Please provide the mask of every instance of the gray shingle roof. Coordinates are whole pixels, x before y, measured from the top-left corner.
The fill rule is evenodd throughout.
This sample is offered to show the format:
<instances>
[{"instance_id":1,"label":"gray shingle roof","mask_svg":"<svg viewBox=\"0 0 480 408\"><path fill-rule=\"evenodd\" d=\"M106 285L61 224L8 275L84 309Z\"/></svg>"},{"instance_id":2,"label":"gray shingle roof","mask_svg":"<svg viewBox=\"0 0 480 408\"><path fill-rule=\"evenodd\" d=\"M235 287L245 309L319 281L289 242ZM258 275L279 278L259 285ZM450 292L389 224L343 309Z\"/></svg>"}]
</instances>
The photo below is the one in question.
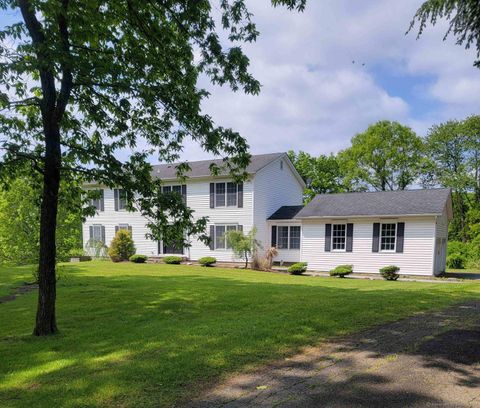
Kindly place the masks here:
<instances>
[{"instance_id":1,"label":"gray shingle roof","mask_svg":"<svg viewBox=\"0 0 480 408\"><path fill-rule=\"evenodd\" d=\"M191 168L192 169L184 174L190 178L203 177L207 177L211 175L210 166L213 163L221 168L224 163L222 159L211 160L193 161L188 163ZM268 154L264 154L252 155L250 164L246 168L247 173L254 174L271 162L285 155L285 153L272 153ZM162 164L153 166L153 176L163 179L177 179L176 170L176 166L180 163L173 163L171 164ZM220 171L220 175L227 175L229 170L225 169L224 172Z\"/></svg>"},{"instance_id":2,"label":"gray shingle roof","mask_svg":"<svg viewBox=\"0 0 480 408\"><path fill-rule=\"evenodd\" d=\"M442 214L446 204L450 196L450 189L426 189L422 190L412 190L377 192L370 192L350 193L328 194L317 195L308 205L295 216L295 218L318 217L366 216L389 216L412 215Z\"/></svg>"},{"instance_id":3,"label":"gray shingle roof","mask_svg":"<svg viewBox=\"0 0 480 408\"><path fill-rule=\"evenodd\" d=\"M267 219L271 220L282 220L293 219L298 212L304 208L304 207L305 206L302 205L298 206L282 206Z\"/></svg>"}]
</instances>

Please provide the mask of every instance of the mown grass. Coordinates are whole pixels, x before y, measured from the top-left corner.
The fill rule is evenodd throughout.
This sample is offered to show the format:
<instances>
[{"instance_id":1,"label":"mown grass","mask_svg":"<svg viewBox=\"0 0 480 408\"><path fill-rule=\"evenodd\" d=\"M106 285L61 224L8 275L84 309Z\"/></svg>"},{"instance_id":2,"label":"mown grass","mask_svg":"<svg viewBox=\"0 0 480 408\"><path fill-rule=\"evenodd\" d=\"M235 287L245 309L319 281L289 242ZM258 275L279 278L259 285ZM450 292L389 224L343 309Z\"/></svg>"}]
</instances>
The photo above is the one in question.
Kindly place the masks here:
<instances>
[{"instance_id":1,"label":"mown grass","mask_svg":"<svg viewBox=\"0 0 480 408\"><path fill-rule=\"evenodd\" d=\"M58 323L61 333L53 337L39 338L31 336L36 304L36 293L25 294L8 303L0 304L0 407L153 406L171 406L196 394L202 386L220 380L226 375L294 352L303 346L313 344L328 337L344 334L421 311L440 307L480 296L480 283L459 284L373 281L348 279L317 278L227 269L187 266L93 262L65 265L61 270L61 278L58 284ZM0 268L0 281L2 289L25 280L26 268Z\"/></svg>"}]
</instances>

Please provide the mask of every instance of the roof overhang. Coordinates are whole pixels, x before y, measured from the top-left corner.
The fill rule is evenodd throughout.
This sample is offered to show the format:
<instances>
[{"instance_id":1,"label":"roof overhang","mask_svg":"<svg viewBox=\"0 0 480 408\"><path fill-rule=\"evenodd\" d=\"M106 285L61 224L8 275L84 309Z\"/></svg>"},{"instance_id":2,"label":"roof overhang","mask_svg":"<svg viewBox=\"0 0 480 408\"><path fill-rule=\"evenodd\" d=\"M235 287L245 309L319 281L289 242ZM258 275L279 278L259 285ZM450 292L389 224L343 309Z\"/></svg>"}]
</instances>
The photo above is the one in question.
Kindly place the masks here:
<instances>
[{"instance_id":1,"label":"roof overhang","mask_svg":"<svg viewBox=\"0 0 480 408\"><path fill-rule=\"evenodd\" d=\"M299 217L295 217L292 219L305 220L315 220L336 219L359 218L373 218L388 219L410 217L433 217L440 216L443 214L435 213L427 213L423 214L389 214L379 215L381 214L375 215L346 215L324 216L315 216Z\"/></svg>"}]
</instances>

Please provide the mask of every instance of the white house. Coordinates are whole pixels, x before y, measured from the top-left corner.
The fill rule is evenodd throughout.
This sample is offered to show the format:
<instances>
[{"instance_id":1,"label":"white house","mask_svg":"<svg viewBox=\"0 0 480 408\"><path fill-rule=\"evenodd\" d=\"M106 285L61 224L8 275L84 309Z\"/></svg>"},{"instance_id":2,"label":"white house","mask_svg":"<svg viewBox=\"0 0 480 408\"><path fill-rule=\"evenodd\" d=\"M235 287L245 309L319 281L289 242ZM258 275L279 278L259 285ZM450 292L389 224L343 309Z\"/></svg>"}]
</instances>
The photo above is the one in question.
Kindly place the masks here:
<instances>
[{"instance_id":1,"label":"white house","mask_svg":"<svg viewBox=\"0 0 480 408\"><path fill-rule=\"evenodd\" d=\"M246 232L256 225L258 239L264 247L275 246L278 250L277 262L307 262L310 270L327 271L340 264L352 264L354 272L375 273L383 266L398 265L402 274L426 275L439 274L445 270L448 222L452 217L451 193L449 189L412 190L388 192L348 193L319 195L306 206L302 206L304 182L285 153L253 155L247 170L249 177L243 184L235 184L227 175L211 176L210 163L220 165L221 161L199 161L189 163L191 170L184 185L177 182L175 164L154 166L154 175L163 179L165 191L177 191L185 197L187 204L198 217L208 216L208 231L212 239L209 246L189 236L191 246L187 248L174 248L166 242L155 242L146 238L146 221L139 213L126 211L123 193L118 189L112 190L96 186L88 187L102 190L102 199L96 200L97 214L86 221L83 227L84 243L93 238L109 244L118 229L125 228L131 230L138 253L153 256L180 254L192 260L211 255L221 261L236 261L225 240L225 232L231 229L240 229Z\"/></svg>"}]
</instances>

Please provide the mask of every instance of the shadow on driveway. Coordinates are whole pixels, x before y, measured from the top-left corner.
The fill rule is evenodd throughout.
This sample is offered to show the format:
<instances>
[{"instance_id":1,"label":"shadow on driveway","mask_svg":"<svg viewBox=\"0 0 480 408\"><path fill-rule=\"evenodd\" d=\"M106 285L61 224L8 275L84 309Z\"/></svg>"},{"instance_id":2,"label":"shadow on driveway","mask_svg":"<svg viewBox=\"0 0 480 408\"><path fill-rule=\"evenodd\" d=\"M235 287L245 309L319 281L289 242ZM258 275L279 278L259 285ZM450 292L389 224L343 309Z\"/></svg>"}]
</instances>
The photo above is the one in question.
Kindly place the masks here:
<instances>
[{"instance_id":1,"label":"shadow on driveway","mask_svg":"<svg viewBox=\"0 0 480 408\"><path fill-rule=\"evenodd\" d=\"M209 407L351 407L480 407L480 300L453 306L443 310L421 314L310 348L298 355L275 363L251 373L238 374L219 386L207 391L195 401L189 401L187 406Z\"/></svg>"}]
</instances>

